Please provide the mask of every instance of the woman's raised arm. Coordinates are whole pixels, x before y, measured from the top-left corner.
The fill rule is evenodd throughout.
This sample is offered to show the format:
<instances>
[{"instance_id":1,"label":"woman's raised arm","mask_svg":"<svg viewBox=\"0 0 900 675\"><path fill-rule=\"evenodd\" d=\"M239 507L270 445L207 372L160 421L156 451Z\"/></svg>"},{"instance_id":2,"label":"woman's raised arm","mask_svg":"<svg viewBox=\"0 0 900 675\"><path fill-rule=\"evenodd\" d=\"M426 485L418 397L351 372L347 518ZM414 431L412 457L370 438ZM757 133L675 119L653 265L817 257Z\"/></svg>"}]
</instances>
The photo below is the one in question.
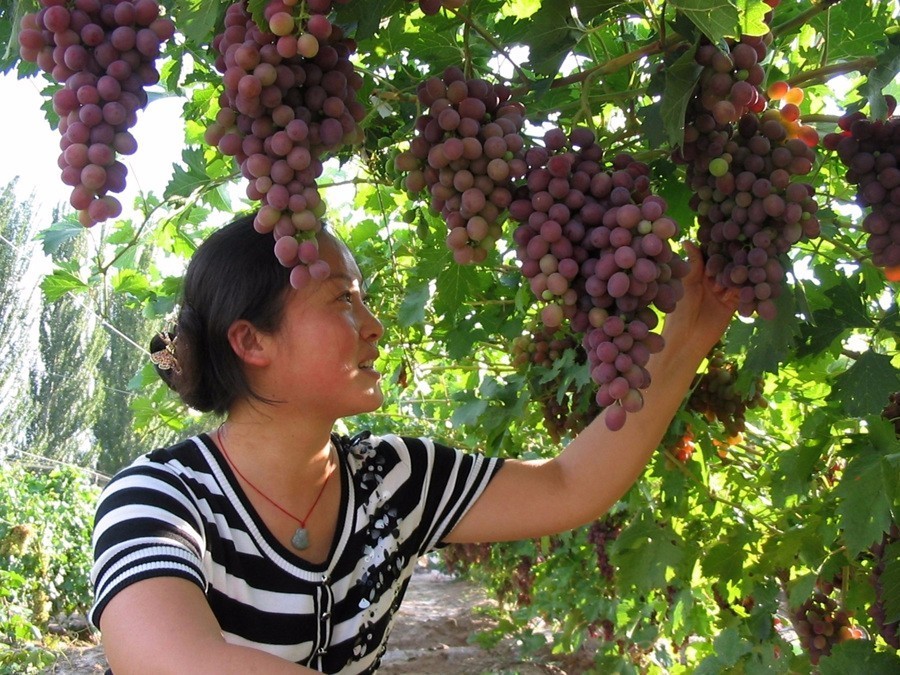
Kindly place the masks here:
<instances>
[{"instance_id":1,"label":"woman's raised arm","mask_svg":"<svg viewBox=\"0 0 900 675\"><path fill-rule=\"evenodd\" d=\"M614 432L608 429L601 415L586 428L554 459L535 461L508 460L481 497L446 539L451 542L501 541L548 535L583 525L606 512L639 477L662 438L690 385L699 365L724 332L733 317L737 304L735 294L719 288L704 274L701 253L691 245L688 250L691 270L684 280L685 294L674 312L667 316L664 327L665 348L651 358L648 367L652 381L644 393L644 405L640 412L629 414L623 428Z\"/></svg>"}]
</instances>

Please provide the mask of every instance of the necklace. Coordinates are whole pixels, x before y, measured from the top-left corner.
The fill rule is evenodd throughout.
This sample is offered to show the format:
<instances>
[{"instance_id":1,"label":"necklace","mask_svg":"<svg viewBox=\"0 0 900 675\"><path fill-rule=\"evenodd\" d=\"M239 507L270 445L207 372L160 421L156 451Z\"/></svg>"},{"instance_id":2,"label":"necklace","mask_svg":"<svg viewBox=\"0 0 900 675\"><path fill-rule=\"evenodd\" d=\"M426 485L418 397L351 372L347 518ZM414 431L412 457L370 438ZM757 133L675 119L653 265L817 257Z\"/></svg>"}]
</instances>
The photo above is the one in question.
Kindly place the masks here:
<instances>
[{"instance_id":1,"label":"necklace","mask_svg":"<svg viewBox=\"0 0 900 675\"><path fill-rule=\"evenodd\" d=\"M216 437L223 454L231 467L240 478L263 498L287 516L296 521L300 525L291 538L291 545L298 550L306 550L309 546L309 536L306 524L310 516L317 505L331 477L335 471L333 470L328 473L316 498L306 515L303 519L293 515L265 494L243 475L231 459L224 445L222 434L222 425L216 431Z\"/></svg>"}]
</instances>

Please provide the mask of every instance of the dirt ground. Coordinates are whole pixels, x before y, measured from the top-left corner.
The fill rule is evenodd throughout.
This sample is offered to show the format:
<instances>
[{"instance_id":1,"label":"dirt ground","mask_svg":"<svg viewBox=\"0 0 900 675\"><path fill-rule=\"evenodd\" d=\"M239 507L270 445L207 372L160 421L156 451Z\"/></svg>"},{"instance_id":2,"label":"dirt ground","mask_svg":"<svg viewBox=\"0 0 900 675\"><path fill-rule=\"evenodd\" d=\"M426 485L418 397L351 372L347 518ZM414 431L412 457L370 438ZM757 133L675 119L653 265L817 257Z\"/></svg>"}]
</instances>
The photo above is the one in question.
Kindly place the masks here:
<instances>
[{"instance_id":1,"label":"dirt ground","mask_svg":"<svg viewBox=\"0 0 900 675\"><path fill-rule=\"evenodd\" d=\"M388 675L463 675L494 674L541 675L545 674L570 675L579 670L522 658L514 642L502 642L491 650L482 649L470 640L473 633L491 627L491 619L478 609L491 603L484 593L469 583L430 570L416 573L413 577L405 600L397 616L379 674ZM104 673L106 666L102 648L93 643L77 643L67 650L50 672L59 675L75 675Z\"/></svg>"}]
</instances>

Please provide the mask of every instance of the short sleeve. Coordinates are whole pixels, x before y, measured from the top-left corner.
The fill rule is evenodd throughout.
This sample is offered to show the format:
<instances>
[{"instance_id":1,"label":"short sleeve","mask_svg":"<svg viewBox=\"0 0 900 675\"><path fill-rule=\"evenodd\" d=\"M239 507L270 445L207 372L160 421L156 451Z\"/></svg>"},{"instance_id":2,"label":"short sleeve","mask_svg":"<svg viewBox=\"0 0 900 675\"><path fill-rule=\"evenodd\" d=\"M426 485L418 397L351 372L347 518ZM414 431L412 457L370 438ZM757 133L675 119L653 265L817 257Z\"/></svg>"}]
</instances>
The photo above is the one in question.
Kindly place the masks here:
<instances>
[{"instance_id":1,"label":"short sleeve","mask_svg":"<svg viewBox=\"0 0 900 675\"><path fill-rule=\"evenodd\" d=\"M95 515L93 538L94 563L90 574L94 589L94 604L87 616L91 624L98 629L101 615L108 603L119 591L134 583L148 578L168 576L188 579L205 591L207 584L202 563L205 548L204 529L196 504L184 482L166 466L144 458L117 474L102 492Z\"/></svg>"},{"instance_id":2,"label":"short sleeve","mask_svg":"<svg viewBox=\"0 0 900 675\"><path fill-rule=\"evenodd\" d=\"M470 453L422 438L401 438L408 451L413 475L410 484L422 486L420 495L422 510L420 555L443 546L442 541L452 530L482 494L503 463L503 459L476 453Z\"/></svg>"}]
</instances>

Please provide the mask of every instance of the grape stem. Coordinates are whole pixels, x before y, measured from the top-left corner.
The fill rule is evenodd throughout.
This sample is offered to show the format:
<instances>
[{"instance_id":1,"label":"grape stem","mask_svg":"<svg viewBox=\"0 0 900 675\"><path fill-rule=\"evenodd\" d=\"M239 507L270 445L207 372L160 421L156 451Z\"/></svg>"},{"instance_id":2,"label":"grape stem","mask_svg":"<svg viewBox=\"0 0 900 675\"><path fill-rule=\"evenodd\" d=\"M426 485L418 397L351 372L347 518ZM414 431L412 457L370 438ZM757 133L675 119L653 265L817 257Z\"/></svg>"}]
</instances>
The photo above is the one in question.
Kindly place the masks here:
<instances>
[{"instance_id":1,"label":"grape stem","mask_svg":"<svg viewBox=\"0 0 900 675\"><path fill-rule=\"evenodd\" d=\"M467 28L475 32L510 63L524 87L530 88L531 80L527 74L515 61L508 53L505 46L497 41L495 37L486 30L468 14L463 13L457 9L447 9L448 12L454 14L464 23Z\"/></svg>"},{"instance_id":2,"label":"grape stem","mask_svg":"<svg viewBox=\"0 0 900 675\"><path fill-rule=\"evenodd\" d=\"M808 23L814 17L840 2L840 0L824 0L814 4L807 10L771 29L773 36L778 37L785 33L789 33L798 28Z\"/></svg>"},{"instance_id":3,"label":"grape stem","mask_svg":"<svg viewBox=\"0 0 900 675\"><path fill-rule=\"evenodd\" d=\"M877 57L861 57L854 60L838 63L808 71L802 72L786 80L790 86L794 87L811 82L815 84L820 84L825 82L833 76L847 73L857 71L861 73L865 73L877 66Z\"/></svg>"}]
</instances>

